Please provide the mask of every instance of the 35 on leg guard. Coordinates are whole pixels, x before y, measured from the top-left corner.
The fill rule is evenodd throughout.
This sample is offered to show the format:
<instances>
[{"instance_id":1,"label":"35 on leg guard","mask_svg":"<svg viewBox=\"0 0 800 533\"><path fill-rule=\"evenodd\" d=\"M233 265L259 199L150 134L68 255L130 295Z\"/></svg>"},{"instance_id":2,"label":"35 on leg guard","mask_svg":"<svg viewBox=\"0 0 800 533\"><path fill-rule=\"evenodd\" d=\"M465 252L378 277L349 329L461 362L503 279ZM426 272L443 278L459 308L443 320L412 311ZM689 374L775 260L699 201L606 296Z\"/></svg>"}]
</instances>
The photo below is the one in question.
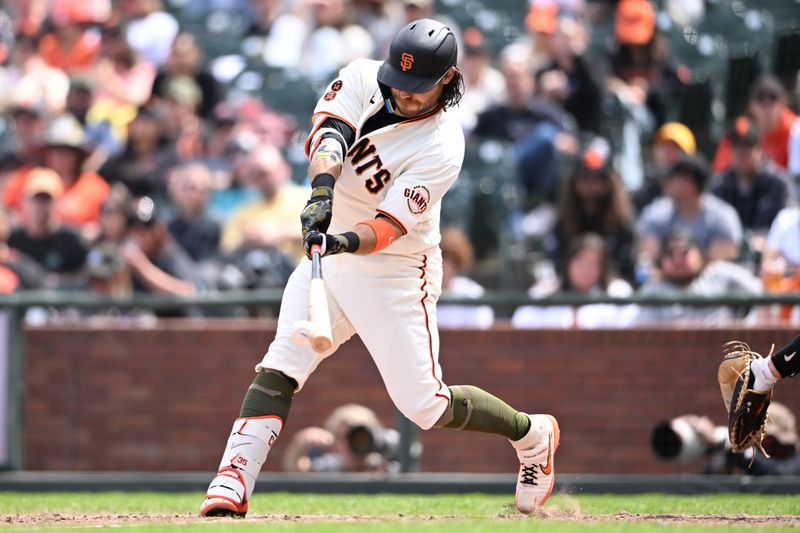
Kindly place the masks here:
<instances>
[{"instance_id":1,"label":"35 on leg guard","mask_svg":"<svg viewBox=\"0 0 800 533\"><path fill-rule=\"evenodd\" d=\"M210 485L200 511L201 516L235 516L242 517L246 514L249 500L255 485L257 477L270 449L278 437L288 415L292 397L297 385L292 379L276 371L263 369L256 377L246 393L240 413L240 417L234 423L217 473Z\"/></svg>"},{"instance_id":2,"label":"35 on leg guard","mask_svg":"<svg viewBox=\"0 0 800 533\"><path fill-rule=\"evenodd\" d=\"M452 402L435 426L462 430L496 434L502 435L511 440L518 440L527 434L530 426L530 420L526 414L516 410L500 399L477 387L466 385L449 387L452 397Z\"/></svg>"},{"instance_id":3,"label":"35 on leg guard","mask_svg":"<svg viewBox=\"0 0 800 533\"><path fill-rule=\"evenodd\" d=\"M269 451L282 430L283 420L276 416L264 416L256 418L239 418L234 423L217 474L211 482L200 511L200 516L235 516L242 517L246 514L249 500L255 485L257 477Z\"/></svg>"}]
</instances>

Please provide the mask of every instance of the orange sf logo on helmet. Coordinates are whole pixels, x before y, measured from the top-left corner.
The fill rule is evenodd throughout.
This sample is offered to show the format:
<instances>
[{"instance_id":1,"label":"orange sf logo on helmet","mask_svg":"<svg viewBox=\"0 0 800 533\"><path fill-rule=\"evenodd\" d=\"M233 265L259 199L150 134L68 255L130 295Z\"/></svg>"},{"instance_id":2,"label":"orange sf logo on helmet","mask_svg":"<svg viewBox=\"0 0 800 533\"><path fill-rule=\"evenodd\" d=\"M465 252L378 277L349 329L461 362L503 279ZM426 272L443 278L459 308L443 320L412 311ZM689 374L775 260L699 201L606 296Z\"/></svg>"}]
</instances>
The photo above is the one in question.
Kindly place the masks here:
<instances>
[{"instance_id":1,"label":"orange sf logo on helmet","mask_svg":"<svg viewBox=\"0 0 800 533\"><path fill-rule=\"evenodd\" d=\"M401 60L400 65L403 72L407 71L411 69L413 65L414 60L414 56L411 54L406 52L401 55Z\"/></svg>"}]
</instances>

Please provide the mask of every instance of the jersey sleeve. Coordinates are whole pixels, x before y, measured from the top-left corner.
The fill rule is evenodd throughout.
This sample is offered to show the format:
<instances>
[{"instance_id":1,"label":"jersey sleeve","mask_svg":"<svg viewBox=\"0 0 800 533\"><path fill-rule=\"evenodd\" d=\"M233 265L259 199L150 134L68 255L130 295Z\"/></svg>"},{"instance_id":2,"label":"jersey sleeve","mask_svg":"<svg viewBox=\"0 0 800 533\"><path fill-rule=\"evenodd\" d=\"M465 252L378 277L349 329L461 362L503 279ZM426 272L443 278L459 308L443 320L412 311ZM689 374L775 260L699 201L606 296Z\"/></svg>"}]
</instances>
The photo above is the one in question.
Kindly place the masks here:
<instances>
[{"instance_id":1,"label":"jersey sleeve","mask_svg":"<svg viewBox=\"0 0 800 533\"><path fill-rule=\"evenodd\" d=\"M408 170L397 177L387 192L386 196L377 208L377 212L393 220L407 234L418 224L429 219L434 213L438 213L438 204L457 178L460 170L460 165L453 163L445 163L433 164L432 160L428 165L420 165Z\"/></svg>"},{"instance_id":2,"label":"jersey sleeve","mask_svg":"<svg viewBox=\"0 0 800 533\"><path fill-rule=\"evenodd\" d=\"M314 126L307 139L311 140L322 125L326 118L332 117L341 121L348 125L355 131L360 118L363 113L365 101L368 101L369 95L365 99L366 86L364 78L364 72L366 68L365 60L356 60L340 70L338 76L328 84L323 95L318 101L312 117Z\"/></svg>"}]
</instances>

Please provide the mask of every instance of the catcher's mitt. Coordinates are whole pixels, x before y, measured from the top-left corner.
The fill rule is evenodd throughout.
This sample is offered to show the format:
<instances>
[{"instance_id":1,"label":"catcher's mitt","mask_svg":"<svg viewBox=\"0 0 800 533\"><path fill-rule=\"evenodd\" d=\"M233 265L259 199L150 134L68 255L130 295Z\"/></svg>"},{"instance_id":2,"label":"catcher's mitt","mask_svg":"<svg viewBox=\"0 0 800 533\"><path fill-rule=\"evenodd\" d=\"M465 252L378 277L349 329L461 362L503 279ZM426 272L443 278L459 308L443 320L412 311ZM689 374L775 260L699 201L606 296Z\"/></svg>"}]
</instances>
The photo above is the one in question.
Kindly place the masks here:
<instances>
[{"instance_id":1,"label":"catcher's mitt","mask_svg":"<svg viewBox=\"0 0 800 533\"><path fill-rule=\"evenodd\" d=\"M753 447L758 448L766 456L761 443L766 430L767 412L772 396L772 390L762 394L752 390L754 379L750 366L751 362L762 357L759 353L752 351L747 344L737 341L731 341L724 346L724 358L718 369L718 380L723 399L728 411L728 429L732 452L742 452Z\"/></svg>"}]
</instances>

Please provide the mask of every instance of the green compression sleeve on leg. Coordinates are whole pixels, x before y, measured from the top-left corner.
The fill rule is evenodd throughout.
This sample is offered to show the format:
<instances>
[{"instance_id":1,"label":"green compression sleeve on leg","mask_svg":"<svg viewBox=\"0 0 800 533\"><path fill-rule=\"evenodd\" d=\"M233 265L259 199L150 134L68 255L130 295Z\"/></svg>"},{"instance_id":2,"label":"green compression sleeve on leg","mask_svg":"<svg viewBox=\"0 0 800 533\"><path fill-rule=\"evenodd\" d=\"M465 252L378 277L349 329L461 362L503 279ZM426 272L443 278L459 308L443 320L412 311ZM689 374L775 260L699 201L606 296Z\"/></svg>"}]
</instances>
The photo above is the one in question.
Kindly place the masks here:
<instances>
[{"instance_id":1,"label":"green compression sleeve on leg","mask_svg":"<svg viewBox=\"0 0 800 533\"><path fill-rule=\"evenodd\" d=\"M530 418L524 413L516 410L500 399L477 387L466 385L468 386L453 386L449 387L452 394L452 419L444 427L462 430L482 432L502 435L511 440L517 440L525 436L530 427Z\"/></svg>"},{"instance_id":2,"label":"green compression sleeve on leg","mask_svg":"<svg viewBox=\"0 0 800 533\"><path fill-rule=\"evenodd\" d=\"M280 373L269 370L262 370L258 374L249 388L245 396L240 412L240 418L274 415L278 416L286 423L293 395L297 385L295 381Z\"/></svg>"}]
</instances>

